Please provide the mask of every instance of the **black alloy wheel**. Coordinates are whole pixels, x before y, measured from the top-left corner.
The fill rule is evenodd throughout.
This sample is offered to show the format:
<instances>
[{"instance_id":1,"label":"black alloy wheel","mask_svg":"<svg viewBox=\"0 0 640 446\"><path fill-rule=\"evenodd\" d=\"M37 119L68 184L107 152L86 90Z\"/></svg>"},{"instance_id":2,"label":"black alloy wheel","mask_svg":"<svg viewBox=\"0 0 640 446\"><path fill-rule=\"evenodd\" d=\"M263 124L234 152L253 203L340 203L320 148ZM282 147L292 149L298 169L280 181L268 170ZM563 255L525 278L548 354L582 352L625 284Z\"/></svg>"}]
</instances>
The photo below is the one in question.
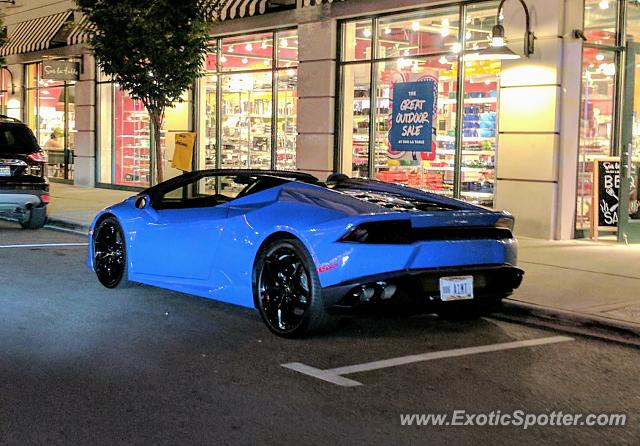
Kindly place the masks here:
<instances>
[{"instance_id":1,"label":"black alloy wheel","mask_svg":"<svg viewBox=\"0 0 640 446\"><path fill-rule=\"evenodd\" d=\"M317 272L312 267L313 263L310 256L302 244L297 239L281 239L273 242L263 249L256 260L256 267L254 271L254 296L257 306L264 321L270 330L280 336L292 338L309 335L326 329L334 319L326 313L322 300Z\"/></svg>"},{"instance_id":2,"label":"black alloy wheel","mask_svg":"<svg viewBox=\"0 0 640 446\"><path fill-rule=\"evenodd\" d=\"M101 284L108 288L115 288L127 282L127 262L124 236L116 218L108 217L98 223L94 231L93 240L93 263L96 274Z\"/></svg>"}]
</instances>

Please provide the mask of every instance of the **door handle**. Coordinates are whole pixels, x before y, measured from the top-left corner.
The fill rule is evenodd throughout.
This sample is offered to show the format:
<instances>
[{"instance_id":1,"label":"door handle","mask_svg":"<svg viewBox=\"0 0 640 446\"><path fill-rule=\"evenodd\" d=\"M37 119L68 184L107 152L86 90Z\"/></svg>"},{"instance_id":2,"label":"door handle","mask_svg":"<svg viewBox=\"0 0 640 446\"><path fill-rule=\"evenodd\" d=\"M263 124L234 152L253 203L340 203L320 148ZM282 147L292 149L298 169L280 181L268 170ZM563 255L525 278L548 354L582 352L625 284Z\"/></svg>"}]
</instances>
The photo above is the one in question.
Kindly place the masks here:
<instances>
[{"instance_id":1,"label":"door handle","mask_svg":"<svg viewBox=\"0 0 640 446\"><path fill-rule=\"evenodd\" d=\"M626 175L628 179L632 178L632 143L628 143L627 150L627 166Z\"/></svg>"}]
</instances>

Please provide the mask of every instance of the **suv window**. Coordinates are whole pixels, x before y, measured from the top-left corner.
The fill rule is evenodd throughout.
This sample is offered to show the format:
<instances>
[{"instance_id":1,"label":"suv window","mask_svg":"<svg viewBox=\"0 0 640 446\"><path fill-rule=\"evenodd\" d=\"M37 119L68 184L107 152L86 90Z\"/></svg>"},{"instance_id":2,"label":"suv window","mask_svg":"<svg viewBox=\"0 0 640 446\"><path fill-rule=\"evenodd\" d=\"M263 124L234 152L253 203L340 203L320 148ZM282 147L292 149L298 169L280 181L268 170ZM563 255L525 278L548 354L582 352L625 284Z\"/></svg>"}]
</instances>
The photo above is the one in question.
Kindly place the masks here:
<instances>
[{"instance_id":1,"label":"suv window","mask_svg":"<svg viewBox=\"0 0 640 446\"><path fill-rule=\"evenodd\" d=\"M26 154L35 152L39 150L39 147L36 139L31 130L25 125L17 123L4 123L0 122L0 153L11 154Z\"/></svg>"}]
</instances>

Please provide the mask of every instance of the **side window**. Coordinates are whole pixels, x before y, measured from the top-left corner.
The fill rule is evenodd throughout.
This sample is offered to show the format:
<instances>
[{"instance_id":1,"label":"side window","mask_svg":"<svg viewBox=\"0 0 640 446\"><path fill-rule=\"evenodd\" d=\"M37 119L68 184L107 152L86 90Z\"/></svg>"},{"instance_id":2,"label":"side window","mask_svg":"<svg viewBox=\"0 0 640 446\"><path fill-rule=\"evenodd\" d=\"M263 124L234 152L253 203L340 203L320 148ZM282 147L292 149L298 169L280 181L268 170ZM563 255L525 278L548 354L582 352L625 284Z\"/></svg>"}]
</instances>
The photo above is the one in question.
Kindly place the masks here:
<instances>
[{"instance_id":1,"label":"side window","mask_svg":"<svg viewBox=\"0 0 640 446\"><path fill-rule=\"evenodd\" d=\"M171 189L164 192L154 205L157 210L167 209L175 209L196 208L217 206L227 201L215 193L215 177L205 177L194 181L178 185Z\"/></svg>"},{"instance_id":2,"label":"side window","mask_svg":"<svg viewBox=\"0 0 640 446\"><path fill-rule=\"evenodd\" d=\"M259 192L289 181L278 178L260 177L242 174L224 176L220 175L203 177L197 180L180 184L166 191L162 195L153 205L157 210L166 209L178 209L208 207L216 206L246 195Z\"/></svg>"},{"instance_id":3,"label":"side window","mask_svg":"<svg viewBox=\"0 0 640 446\"><path fill-rule=\"evenodd\" d=\"M233 176L223 176L219 177L220 181L219 187L220 195L227 197L231 200L237 198L240 193L256 181L256 178L254 177L242 175L237 175Z\"/></svg>"}]
</instances>

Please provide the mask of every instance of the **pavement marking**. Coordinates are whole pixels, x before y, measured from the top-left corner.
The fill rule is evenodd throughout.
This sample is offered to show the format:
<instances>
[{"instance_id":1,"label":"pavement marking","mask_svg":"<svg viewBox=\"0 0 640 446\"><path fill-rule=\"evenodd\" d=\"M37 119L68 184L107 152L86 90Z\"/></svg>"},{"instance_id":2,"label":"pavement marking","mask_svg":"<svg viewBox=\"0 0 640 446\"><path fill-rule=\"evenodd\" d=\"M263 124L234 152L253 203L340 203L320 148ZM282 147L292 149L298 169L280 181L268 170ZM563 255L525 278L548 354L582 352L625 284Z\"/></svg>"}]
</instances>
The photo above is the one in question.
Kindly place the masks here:
<instances>
[{"instance_id":1,"label":"pavement marking","mask_svg":"<svg viewBox=\"0 0 640 446\"><path fill-rule=\"evenodd\" d=\"M0 249L5 248L32 248L55 247L67 247L84 246L88 246L88 243L53 243L31 244L26 244L4 245L0 245Z\"/></svg>"},{"instance_id":2,"label":"pavement marking","mask_svg":"<svg viewBox=\"0 0 640 446\"><path fill-rule=\"evenodd\" d=\"M499 351L565 342L574 340L573 338L564 336L553 336L544 338L487 345L432 352L405 356L329 369L320 369L297 362L287 363L280 366L341 386L349 387L364 385L357 381L343 377L342 375L364 372L414 363L439 359L457 357L483 353Z\"/></svg>"}]
</instances>

